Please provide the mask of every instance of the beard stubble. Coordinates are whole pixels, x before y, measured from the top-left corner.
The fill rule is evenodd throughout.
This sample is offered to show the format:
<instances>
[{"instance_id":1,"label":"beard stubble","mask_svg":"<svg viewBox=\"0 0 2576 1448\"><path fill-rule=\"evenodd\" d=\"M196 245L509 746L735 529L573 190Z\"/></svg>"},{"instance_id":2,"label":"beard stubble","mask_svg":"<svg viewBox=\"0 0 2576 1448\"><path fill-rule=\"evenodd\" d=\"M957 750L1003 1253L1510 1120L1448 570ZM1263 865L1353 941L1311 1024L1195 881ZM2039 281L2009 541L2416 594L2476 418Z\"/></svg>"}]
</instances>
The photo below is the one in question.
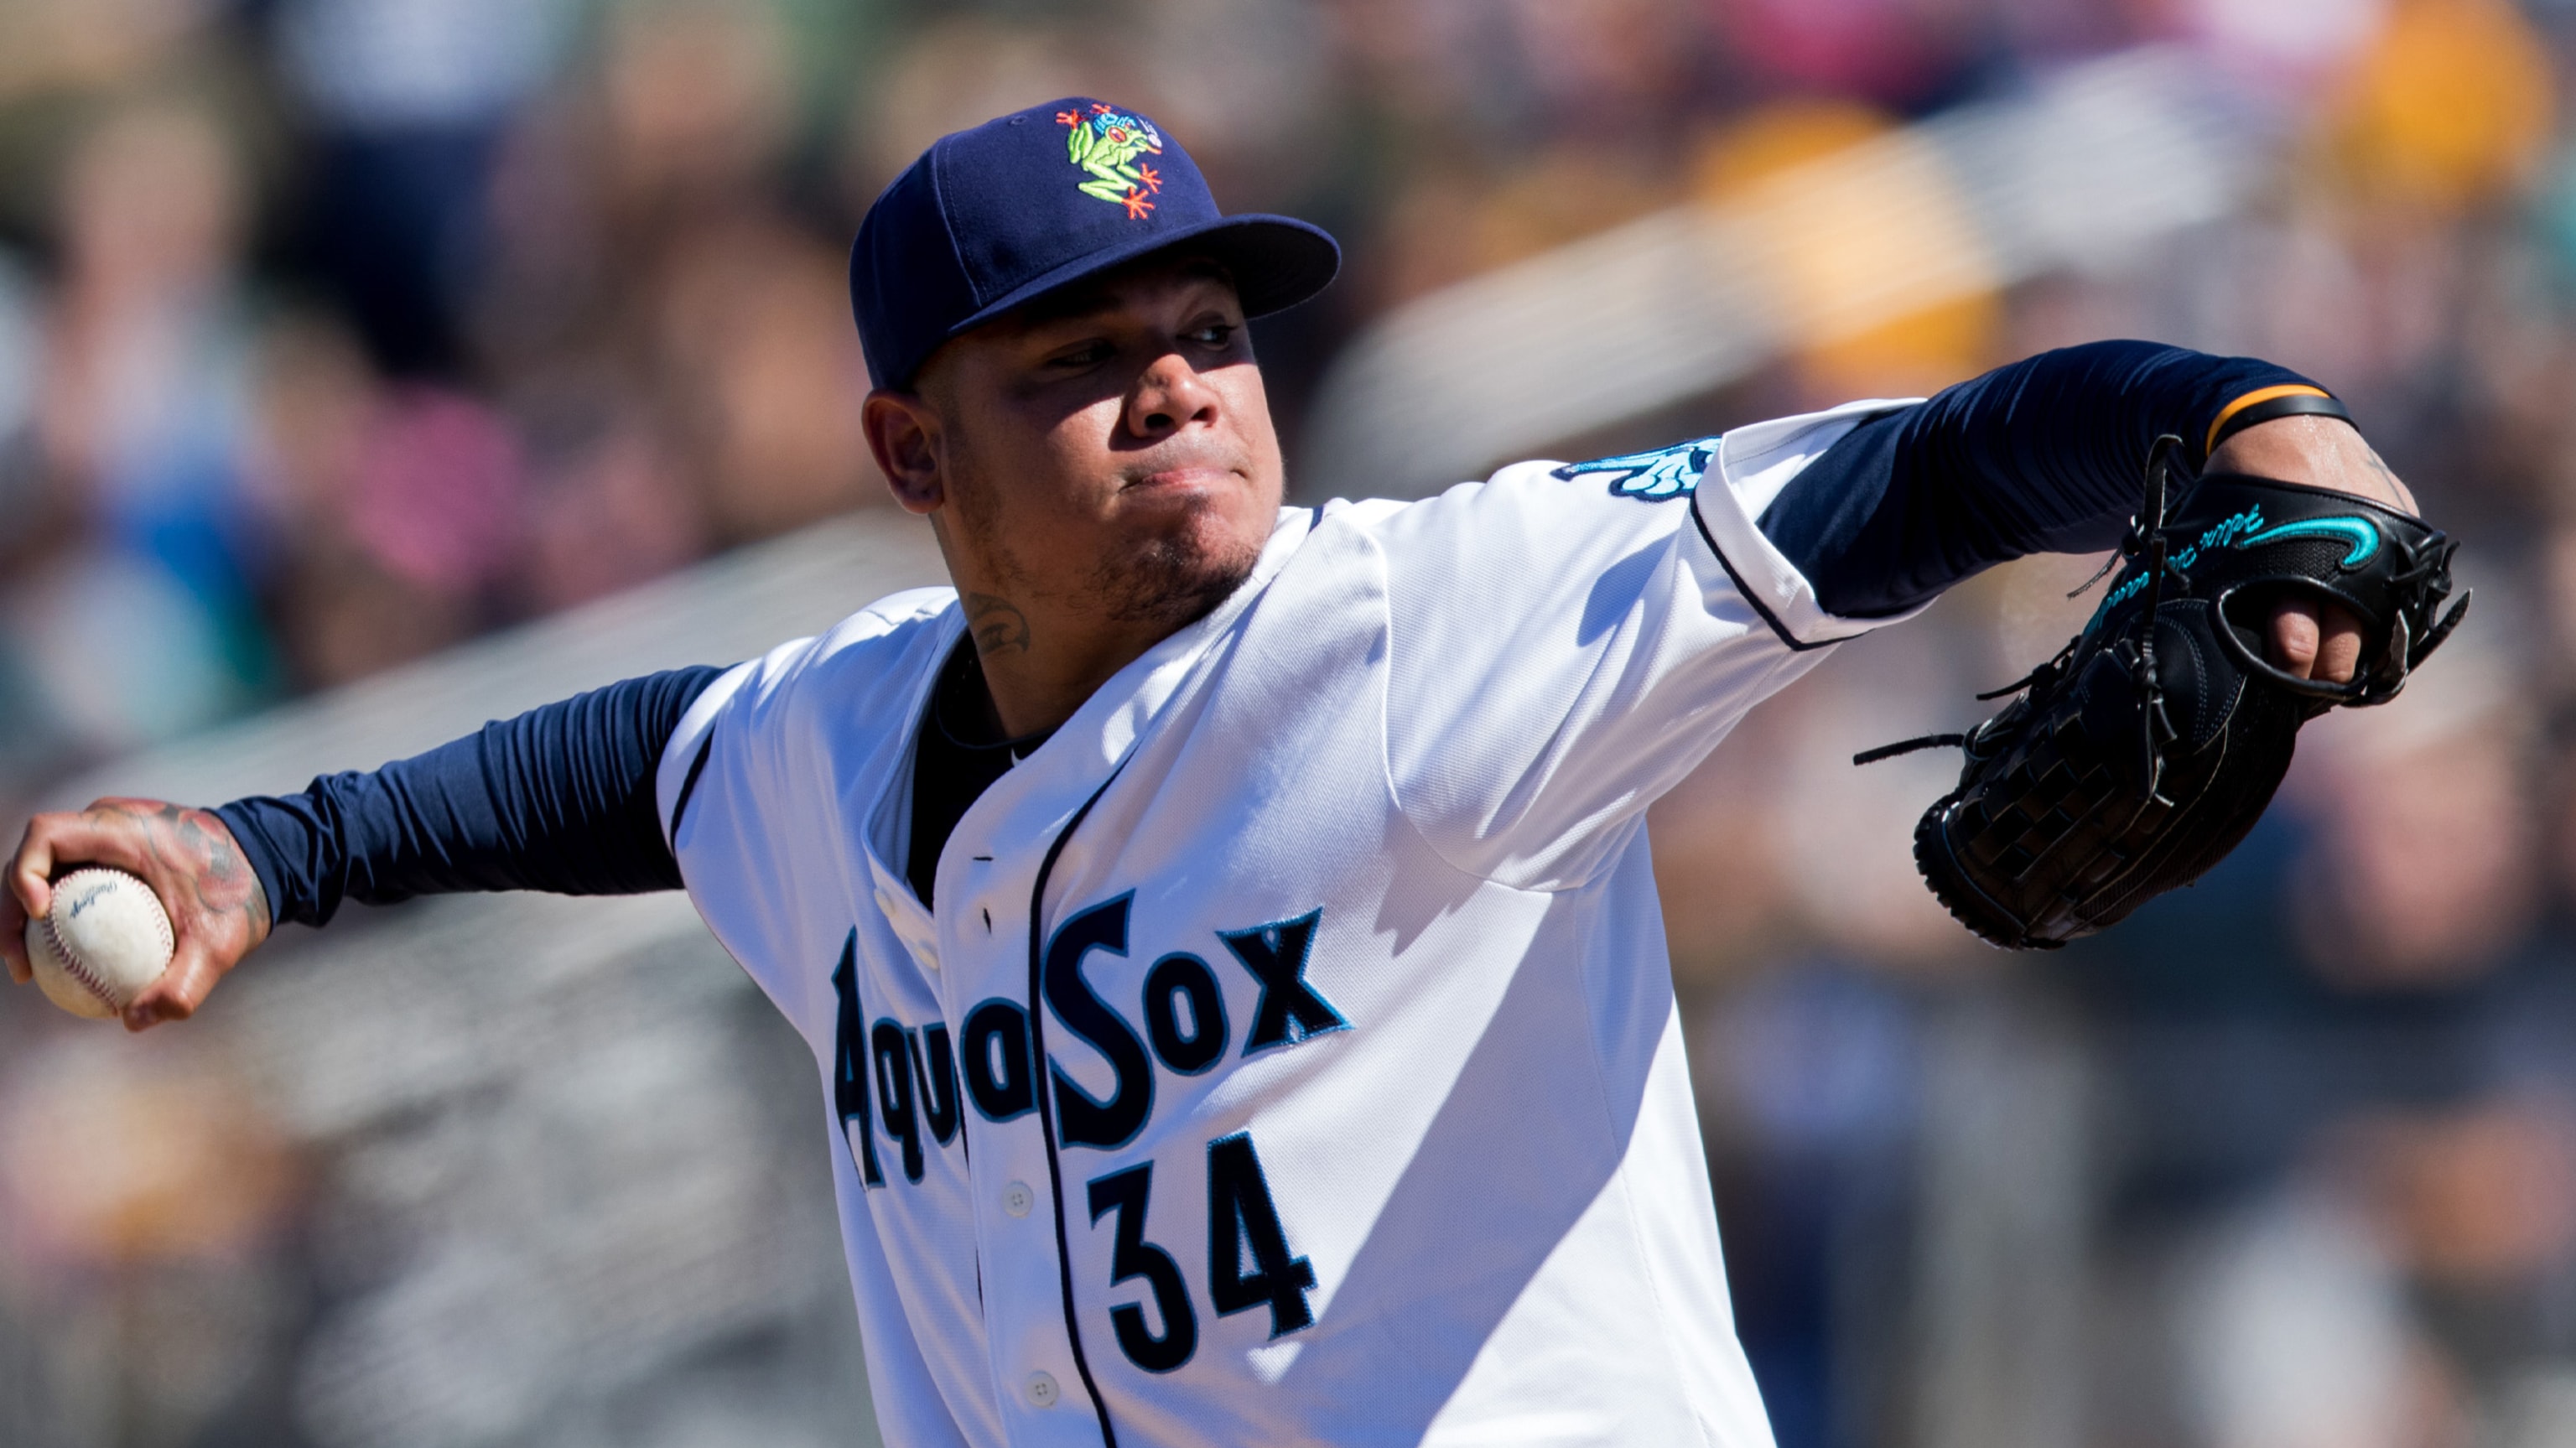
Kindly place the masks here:
<instances>
[{"instance_id":1,"label":"beard stubble","mask_svg":"<svg viewBox=\"0 0 2576 1448\"><path fill-rule=\"evenodd\" d=\"M1026 599L1066 593L1079 611L1107 622L1159 624L1169 633L1202 619L1241 587L1257 564L1265 538L1235 539L1216 528L1203 528L1196 509L1177 527L1127 541L1097 561L1072 590L1048 589L1023 561L1001 513L1002 501L985 487L968 484L953 493L958 506L951 510L961 541L980 559L1010 596Z\"/></svg>"}]
</instances>

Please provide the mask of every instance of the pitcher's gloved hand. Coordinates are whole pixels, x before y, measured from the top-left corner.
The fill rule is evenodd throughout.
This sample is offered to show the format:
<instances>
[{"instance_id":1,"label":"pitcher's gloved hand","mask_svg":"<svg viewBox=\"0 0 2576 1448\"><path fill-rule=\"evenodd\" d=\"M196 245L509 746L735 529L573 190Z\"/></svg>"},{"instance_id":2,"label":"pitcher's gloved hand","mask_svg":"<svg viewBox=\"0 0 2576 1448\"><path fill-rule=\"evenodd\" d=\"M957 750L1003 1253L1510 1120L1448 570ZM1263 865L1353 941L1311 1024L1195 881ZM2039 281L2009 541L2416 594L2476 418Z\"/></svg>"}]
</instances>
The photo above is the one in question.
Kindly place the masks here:
<instances>
[{"instance_id":1,"label":"pitcher's gloved hand","mask_svg":"<svg viewBox=\"0 0 2576 1448\"><path fill-rule=\"evenodd\" d=\"M2205 472L2241 474L2313 485L2350 493L2411 516L2419 511L2411 492L2353 426L2328 416L2284 417L2239 431L2225 439L2203 467ZM2363 636L2361 621L2339 605L2290 594L2274 605L2268 654L2273 663L2298 676L2349 682L2358 665Z\"/></svg>"},{"instance_id":2,"label":"pitcher's gloved hand","mask_svg":"<svg viewBox=\"0 0 2576 1448\"><path fill-rule=\"evenodd\" d=\"M2114 923L2155 895L2195 879L2240 842L2270 800L2287 768L2299 727L2330 707L2385 703L2458 622L2467 598L2438 619L2455 544L2410 515L2411 497L2349 428L2324 418L2293 418L2255 428L2332 428L2369 459L2353 471L2334 447L2220 449L2196 482L2174 476L2179 439L2161 441L2147 465L2146 505L2123 551L2122 567L2091 622L2056 656L2005 692L2019 697L1961 739L1967 757L1958 788L1928 809L1916 830L1916 859L1936 897L1976 933L2007 948L2051 948ZM2306 476L2296 482L2216 470L2264 461Z\"/></svg>"}]
</instances>

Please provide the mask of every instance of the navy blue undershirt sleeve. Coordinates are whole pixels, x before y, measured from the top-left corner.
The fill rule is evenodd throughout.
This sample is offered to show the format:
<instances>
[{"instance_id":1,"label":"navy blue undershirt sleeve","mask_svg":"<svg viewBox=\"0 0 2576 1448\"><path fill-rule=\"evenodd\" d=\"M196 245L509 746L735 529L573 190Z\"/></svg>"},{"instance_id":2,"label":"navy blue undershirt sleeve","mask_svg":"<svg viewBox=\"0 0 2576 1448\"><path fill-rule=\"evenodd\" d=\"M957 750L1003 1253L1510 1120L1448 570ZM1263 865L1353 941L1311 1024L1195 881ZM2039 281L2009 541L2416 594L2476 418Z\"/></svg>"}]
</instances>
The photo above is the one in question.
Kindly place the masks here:
<instances>
[{"instance_id":1,"label":"navy blue undershirt sleeve","mask_svg":"<svg viewBox=\"0 0 2576 1448\"><path fill-rule=\"evenodd\" d=\"M2203 439L2228 404L2258 389L2286 384L2315 385L2295 372L2257 359L2219 357L2149 342L2106 341L2041 353L1864 422L1799 474L1763 512L1758 526L1810 582L1826 611L1850 619L1901 614L1987 566L2036 552L2093 552L2116 546L2140 503L2142 466L2156 436L2180 434L2197 466Z\"/></svg>"},{"instance_id":2,"label":"navy blue undershirt sleeve","mask_svg":"<svg viewBox=\"0 0 2576 1448\"><path fill-rule=\"evenodd\" d=\"M702 665L633 679L545 706L375 771L322 775L299 795L239 799L218 809L266 891L274 919L322 926L345 900L382 904L430 893L524 889L569 894L626 894L680 888L682 879L657 817L656 780L661 757L686 708L724 671Z\"/></svg>"}]
</instances>

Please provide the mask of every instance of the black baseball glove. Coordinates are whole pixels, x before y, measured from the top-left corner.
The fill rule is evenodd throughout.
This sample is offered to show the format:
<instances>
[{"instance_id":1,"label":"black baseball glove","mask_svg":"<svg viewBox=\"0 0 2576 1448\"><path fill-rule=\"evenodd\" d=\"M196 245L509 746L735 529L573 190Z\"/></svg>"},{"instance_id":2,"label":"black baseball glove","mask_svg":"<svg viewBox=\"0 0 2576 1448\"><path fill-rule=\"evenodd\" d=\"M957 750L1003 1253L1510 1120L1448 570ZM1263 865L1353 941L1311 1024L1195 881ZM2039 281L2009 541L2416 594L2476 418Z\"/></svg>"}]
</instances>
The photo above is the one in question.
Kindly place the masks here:
<instances>
[{"instance_id":1,"label":"black baseball glove","mask_svg":"<svg viewBox=\"0 0 2576 1448\"><path fill-rule=\"evenodd\" d=\"M1967 755L1958 786L1925 812L1915 832L1915 860L1937 898L1972 931L2005 948L2050 949L2113 924L2155 895L2193 881L2242 841L2283 780L2300 726L2332 707L2384 704L2461 620L2467 595L2436 623L2456 543L2415 519L2344 493L2247 476L2211 473L2188 484L2168 518L2164 492L2179 439L2164 437L2149 451L2145 505L2122 548L2120 575L2085 630L2023 680L1980 698L2019 697L1969 734L1933 736L1856 755L1856 764L1917 748L1957 743ZM2270 610L2287 594L2305 594L2347 608L2365 627L2363 661L2349 685L2295 677L2264 658Z\"/></svg>"}]
</instances>

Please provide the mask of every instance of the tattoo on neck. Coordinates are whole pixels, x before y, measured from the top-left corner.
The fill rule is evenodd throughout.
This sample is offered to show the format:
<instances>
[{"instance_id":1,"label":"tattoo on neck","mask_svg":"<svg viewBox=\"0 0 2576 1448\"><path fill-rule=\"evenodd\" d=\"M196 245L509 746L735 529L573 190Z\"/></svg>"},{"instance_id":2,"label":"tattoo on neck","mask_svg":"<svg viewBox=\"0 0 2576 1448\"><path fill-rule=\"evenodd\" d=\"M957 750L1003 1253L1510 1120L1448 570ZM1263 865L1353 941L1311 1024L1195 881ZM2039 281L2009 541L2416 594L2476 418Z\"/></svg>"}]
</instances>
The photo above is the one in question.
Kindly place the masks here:
<instances>
[{"instance_id":1,"label":"tattoo on neck","mask_svg":"<svg viewBox=\"0 0 2576 1448\"><path fill-rule=\"evenodd\" d=\"M978 654L985 657L1006 653L1026 653L1030 647L1031 633L1029 622L1021 610L1006 600L996 596L977 593L963 593L961 599Z\"/></svg>"}]
</instances>

